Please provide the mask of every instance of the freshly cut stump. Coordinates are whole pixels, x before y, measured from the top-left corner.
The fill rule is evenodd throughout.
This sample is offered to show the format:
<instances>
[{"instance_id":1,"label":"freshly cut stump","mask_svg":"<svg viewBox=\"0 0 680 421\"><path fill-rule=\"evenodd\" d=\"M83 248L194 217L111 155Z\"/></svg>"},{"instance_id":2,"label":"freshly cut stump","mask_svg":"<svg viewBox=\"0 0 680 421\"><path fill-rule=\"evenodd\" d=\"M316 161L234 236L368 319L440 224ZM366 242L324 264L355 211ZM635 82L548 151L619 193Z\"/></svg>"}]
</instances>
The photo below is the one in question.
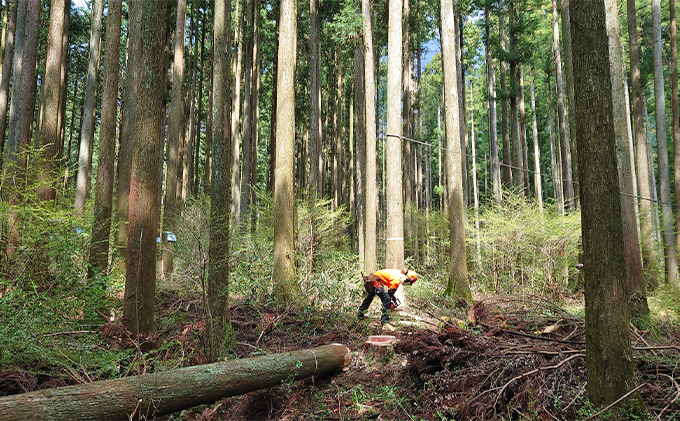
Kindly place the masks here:
<instances>
[{"instance_id":1,"label":"freshly cut stump","mask_svg":"<svg viewBox=\"0 0 680 421\"><path fill-rule=\"evenodd\" d=\"M374 335L369 337L367 341L365 341L365 346L369 355L374 356L375 359L380 362L387 362L394 356L394 350L393 346L397 341L396 336L386 335Z\"/></svg>"}]
</instances>

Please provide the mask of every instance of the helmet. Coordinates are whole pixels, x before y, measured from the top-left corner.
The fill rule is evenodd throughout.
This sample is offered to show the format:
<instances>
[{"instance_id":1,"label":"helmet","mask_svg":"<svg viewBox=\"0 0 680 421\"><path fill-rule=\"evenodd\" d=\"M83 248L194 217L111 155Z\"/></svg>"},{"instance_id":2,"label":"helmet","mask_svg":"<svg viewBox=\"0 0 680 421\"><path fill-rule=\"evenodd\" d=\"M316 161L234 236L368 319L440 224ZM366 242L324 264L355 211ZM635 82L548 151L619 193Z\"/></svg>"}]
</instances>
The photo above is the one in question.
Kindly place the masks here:
<instances>
[{"instance_id":1,"label":"helmet","mask_svg":"<svg viewBox=\"0 0 680 421\"><path fill-rule=\"evenodd\" d=\"M411 270L408 270L406 274L407 280L404 282L411 284L415 283L417 281L418 275L415 271Z\"/></svg>"}]
</instances>

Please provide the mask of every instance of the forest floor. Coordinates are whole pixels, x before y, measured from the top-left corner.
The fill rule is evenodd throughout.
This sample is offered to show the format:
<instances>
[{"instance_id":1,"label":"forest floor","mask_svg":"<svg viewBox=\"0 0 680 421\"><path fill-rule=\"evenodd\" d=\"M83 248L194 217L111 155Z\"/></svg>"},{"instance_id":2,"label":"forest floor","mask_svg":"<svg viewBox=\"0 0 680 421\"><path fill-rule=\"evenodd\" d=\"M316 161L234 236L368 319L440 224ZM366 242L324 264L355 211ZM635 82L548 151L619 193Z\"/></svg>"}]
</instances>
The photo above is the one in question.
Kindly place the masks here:
<instances>
[{"instance_id":1,"label":"forest floor","mask_svg":"<svg viewBox=\"0 0 680 421\"><path fill-rule=\"evenodd\" d=\"M374 303L366 319L317 310L265 308L246 300L236 301L231 311L239 358L314 347L331 343L341 343L351 349L351 361L344 371L327 376L284 382L278 386L224 399L211 405L186 410L158 420L442 420L503 420L516 419L539 420L576 420L599 419L608 412L590 406L586 396L584 321L563 308L569 306L582 307L582 296L575 296L560 302L561 307L544 297L493 296L479 301L469 309L458 309L455 314L426 302L410 302L405 311L393 313L392 323L384 326L379 323L379 302ZM121 325L112 322L101 326L100 334L112 348L135 347L139 349L123 376L152 370L153 361L167 361L173 364L190 365L206 363L202 341L203 320L199 297L182 297L166 292L159 298L158 319L174 321L164 325L156 336L146 339L144 347L124 333ZM677 329L644 331L631 327L639 391L656 420L680 418L680 333ZM11 372L0 372L0 395L76 382L44 378L38 381L19 370ZM379 351L365 344L370 335L392 335L397 343Z\"/></svg>"}]
</instances>

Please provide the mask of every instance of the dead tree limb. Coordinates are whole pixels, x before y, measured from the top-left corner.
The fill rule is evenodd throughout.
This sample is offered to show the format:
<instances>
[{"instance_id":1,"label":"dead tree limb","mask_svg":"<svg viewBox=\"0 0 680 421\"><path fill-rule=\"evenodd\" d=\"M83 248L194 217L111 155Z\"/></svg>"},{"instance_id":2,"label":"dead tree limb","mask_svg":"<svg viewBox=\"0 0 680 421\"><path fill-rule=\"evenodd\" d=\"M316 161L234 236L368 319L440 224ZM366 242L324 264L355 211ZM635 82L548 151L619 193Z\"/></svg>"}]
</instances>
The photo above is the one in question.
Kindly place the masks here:
<instances>
[{"instance_id":1,"label":"dead tree limb","mask_svg":"<svg viewBox=\"0 0 680 421\"><path fill-rule=\"evenodd\" d=\"M293 380L330 373L339 370L348 364L350 356L348 347L338 344L331 344L314 348L245 359L233 360L198 366L194 366L130 377L37 391L0 398L0 421L11 420L127 420L131 414L144 416L148 419L203 404L211 403L225 397L237 395L280 384L284 381Z\"/></svg>"}]
</instances>

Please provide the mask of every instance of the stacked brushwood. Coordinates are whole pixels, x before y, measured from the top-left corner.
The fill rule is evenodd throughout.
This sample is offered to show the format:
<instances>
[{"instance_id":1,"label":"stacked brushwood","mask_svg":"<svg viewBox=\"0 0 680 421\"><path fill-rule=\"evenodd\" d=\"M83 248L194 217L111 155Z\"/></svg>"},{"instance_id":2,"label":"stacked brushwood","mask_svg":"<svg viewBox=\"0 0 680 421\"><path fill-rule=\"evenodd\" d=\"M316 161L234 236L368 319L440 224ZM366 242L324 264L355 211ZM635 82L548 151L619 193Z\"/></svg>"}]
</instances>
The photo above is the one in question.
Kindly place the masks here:
<instances>
[{"instance_id":1,"label":"stacked brushwood","mask_svg":"<svg viewBox=\"0 0 680 421\"><path fill-rule=\"evenodd\" d=\"M409 354L409 374L423 385L420 398L435 410L458 419L512 419L517 416L530 414L537 419L580 419L589 414L596 415L597 409L588 408L586 391L585 338L583 322L549 301L536 297L496 297L475 304L469 312L468 322L473 326L465 329L450 323L442 333L423 330L414 332L394 347L396 352ZM640 391L651 413L661 419L677 417L680 412L677 360L680 348L672 344L651 346L644 338L644 334L632 328L632 332Z\"/></svg>"}]
</instances>

